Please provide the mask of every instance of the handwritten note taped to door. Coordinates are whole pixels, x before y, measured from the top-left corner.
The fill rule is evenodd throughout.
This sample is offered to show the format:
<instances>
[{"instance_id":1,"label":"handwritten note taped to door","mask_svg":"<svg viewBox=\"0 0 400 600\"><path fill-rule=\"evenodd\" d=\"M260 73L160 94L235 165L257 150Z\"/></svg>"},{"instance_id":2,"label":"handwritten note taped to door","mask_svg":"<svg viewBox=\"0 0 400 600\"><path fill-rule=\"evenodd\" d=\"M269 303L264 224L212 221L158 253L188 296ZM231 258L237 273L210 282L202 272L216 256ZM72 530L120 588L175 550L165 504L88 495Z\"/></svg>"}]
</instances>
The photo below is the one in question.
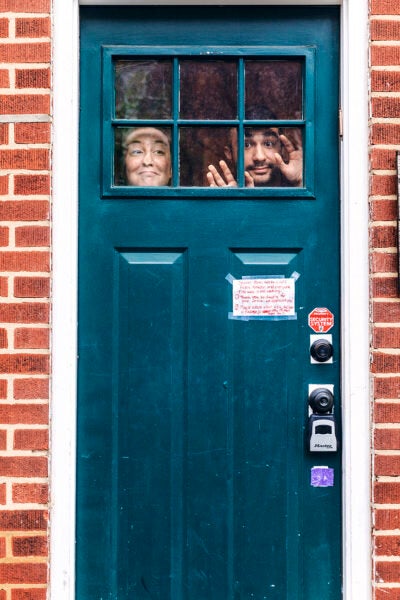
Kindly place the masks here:
<instances>
[{"instance_id":1,"label":"handwritten note taped to door","mask_svg":"<svg viewBox=\"0 0 400 600\"><path fill-rule=\"evenodd\" d=\"M288 317L295 316L295 280L292 278L272 278L256 279L236 279L232 281L233 289L233 316L252 317L261 316L268 317Z\"/></svg>"}]
</instances>

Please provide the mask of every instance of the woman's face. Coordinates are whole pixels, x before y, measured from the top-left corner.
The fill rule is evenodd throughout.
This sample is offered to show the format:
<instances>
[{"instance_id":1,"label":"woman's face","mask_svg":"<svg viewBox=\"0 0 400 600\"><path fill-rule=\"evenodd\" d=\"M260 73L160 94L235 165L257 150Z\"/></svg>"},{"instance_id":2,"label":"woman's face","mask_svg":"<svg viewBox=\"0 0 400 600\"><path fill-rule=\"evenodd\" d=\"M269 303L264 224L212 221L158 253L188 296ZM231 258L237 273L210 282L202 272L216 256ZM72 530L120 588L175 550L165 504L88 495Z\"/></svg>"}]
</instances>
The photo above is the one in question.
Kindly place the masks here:
<instances>
[{"instance_id":1,"label":"woman's face","mask_svg":"<svg viewBox=\"0 0 400 600\"><path fill-rule=\"evenodd\" d=\"M171 178L171 163L170 144L166 135L161 131L155 128L147 127L137 129L128 136L126 144L125 164L126 168L126 174L128 185L137 186L167 186Z\"/></svg>"}]
</instances>

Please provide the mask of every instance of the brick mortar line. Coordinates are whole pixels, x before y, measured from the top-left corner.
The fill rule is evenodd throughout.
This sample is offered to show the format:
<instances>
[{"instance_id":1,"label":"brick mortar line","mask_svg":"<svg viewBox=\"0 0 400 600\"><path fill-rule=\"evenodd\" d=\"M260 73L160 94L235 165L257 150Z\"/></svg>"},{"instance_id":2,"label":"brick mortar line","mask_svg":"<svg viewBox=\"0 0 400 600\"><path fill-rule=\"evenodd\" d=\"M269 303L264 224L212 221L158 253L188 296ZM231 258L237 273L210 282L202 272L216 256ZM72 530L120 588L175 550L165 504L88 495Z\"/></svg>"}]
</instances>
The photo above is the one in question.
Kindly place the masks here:
<instances>
[{"instance_id":1,"label":"brick mortar line","mask_svg":"<svg viewBox=\"0 0 400 600\"><path fill-rule=\"evenodd\" d=\"M398 91L389 92L383 91L374 91L370 93L370 97L373 98L400 98L400 92Z\"/></svg>"},{"instance_id":2,"label":"brick mortar line","mask_svg":"<svg viewBox=\"0 0 400 600\"><path fill-rule=\"evenodd\" d=\"M400 423L395 422L383 423L379 422L375 422L371 425L377 430L393 430L400 429ZM395 450L399 450L400 453L400 449L392 449Z\"/></svg>"},{"instance_id":3,"label":"brick mortar line","mask_svg":"<svg viewBox=\"0 0 400 600\"><path fill-rule=\"evenodd\" d=\"M0 476L0 483L3 484L5 483L10 485L15 484L22 484L27 483L26 477L20 477ZM33 477L28 479L30 479L29 483L43 484L45 485L49 483L49 477L39 477L31 476ZM37 503L31 503L29 504L39 504ZM36 481L31 481L34 479ZM1 511L1 504L0 509ZM15 503L18 504L20 503Z\"/></svg>"},{"instance_id":4,"label":"brick mortar line","mask_svg":"<svg viewBox=\"0 0 400 600\"><path fill-rule=\"evenodd\" d=\"M29 563L40 564L47 564L48 560L48 555L30 555L26 556L11 556L0 558L0 564L17 564L26 563L31 564ZM46 536L46 532L44 530L41 535ZM29 584L27 582L26 587L29 587Z\"/></svg>"},{"instance_id":5,"label":"brick mortar line","mask_svg":"<svg viewBox=\"0 0 400 600\"><path fill-rule=\"evenodd\" d=\"M36 87L32 88L31 87L17 88L10 87L8 88L2 88L0 91L0 95L5 96L10 96L12 97L17 95L19 96L28 95L32 96L33 95L50 95L51 91L51 88L40 88Z\"/></svg>"},{"instance_id":6,"label":"brick mortar line","mask_svg":"<svg viewBox=\"0 0 400 600\"><path fill-rule=\"evenodd\" d=\"M6 169L2 169L2 174L7 175L12 175L16 176L23 175L50 175L51 173L50 169L41 169L43 170L35 169L17 168L13 167L15 168Z\"/></svg>"},{"instance_id":7,"label":"brick mortar line","mask_svg":"<svg viewBox=\"0 0 400 600\"><path fill-rule=\"evenodd\" d=\"M12 398L8 399L4 399L0 400L0 406L9 406L36 405L47 406L50 404L50 400L38 399L28 399L16 400ZM20 427L25 428L25 426L32 425L34 430L36 424L28 424L30 423L22 424L0 424L0 429L2 426L7 428L14 426L18 428ZM43 424L42 423L43 427L48 427L48 424Z\"/></svg>"},{"instance_id":8,"label":"brick mortar line","mask_svg":"<svg viewBox=\"0 0 400 600\"><path fill-rule=\"evenodd\" d=\"M370 43L370 47L381 48L395 48L400 46L400 41L398 40L371 40Z\"/></svg>"},{"instance_id":9,"label":"brick mortar line","mask_svg":"<svg viewBox=\"0 0 400 600\"><path fill-rule=\"evenodd\" d=\"M46 381L51 377L43 373L4 373L0 375L0 379L4 379L11 378L14 382L14 378L23 379L38 379ZM25 400L14 400L18 404L23 404ZM48 400L45 398L43 398L39 400L44 403L48 403ZM7 401L3 400L0 400L0 404ZM38 398L32 398L32 400L38 401Z\"/></svg>"},{"instance_id":10,"label":"brick mortar line","mask_svg":"<svg viewBox=\"0 0 400 600\"><path fill-rule=\"evenodd\" d=\"M373 176L395 176L397 175L397 171L396 170L384 169L373 169L375 170L371 170L370 174ZM2 149L0 146L0 150Z\"/></svg>"},{"instance_id":11,"label":"brick mortar line","mask_svg":"<svg viewBox=\"0 0 400 600\"><path fill-rule=\"evenodd\" d=\"M397 248L385 248L377 247L375 248L370 248L370 255L376 254L383 255L393 255L397 254ZM372 226L374 222L372 222L371 225Z\"/></svg>"},{"instance_id":12,"label":"brick mortar line","mask_svg":"<svg viewBox=\"0 0 400 600\"><path fill-rule=\"evenodd\" d=\"M383 380L384 379L400 378L400 372L395 372L397 373L370 373L371 378L374 380L379 378ZM378 396L372 399L375 401L379 401L385 399L398 400L398 397L388 398L382 398Z\"/></svg>"},{"instance_id":13,"label":"brick mortar line","mask_svg":"<svg viewBox=\"0 0 400 600\"><path fill-rule=\"evenodd\" d=\"M49 220L45 220L20 221L16 221L2 220L1 222L1 226L6 226L11 228L11 227L15 226L15 228L22 226L26 226L25 225L29 227L37 225L40 226L48 226L51 222L49 218Z\"/></svg>"},{"instance_id":14,"label":"brick mortar line","mask_svg":"<svg viewBox=\"0 0 400 600\"><path fill-rule=\"evenodd\" d=\"M27 202L42 201L51 202L52 198L52 195L29 195L25 196L15 195L11 193L4 196L0 196L0 205L2 201L3 202L18 202L29 201ZM13 222L17 223L25 223L20 219ZM47 222L51 222L50 217Z\"/></svg>"},{"instance_id":15,"label":"brick mortar line","mask_svg":"<svg viewBox=\"0 0 400 600\"><path fill-rule=\"evenodd\" d=\"M4 326L5 326L10 329L11 333L12 332L17 328L21 327L23 328L27 327L32 328L42 328L44 327L50 329L50 325L46 323L47 324L33 323L5 323ZM3 323L2 325L0 322L0 326L3 327Z\"/></svg>"},{"instance_id":16,"label":"brick mortar line","mask_svg":"<svg viewBox=\"0 0 400 600\"><path fill-rule=\"evenodd\" d=\"M394 194L392 194L390 195L385 196L381 195L370 195L368 196L369 200L397 200L397 196ZM370 223L374 223L374 221L370 221Z\"/></svg>"},{"instance_id":17,"label":"brick mortar line","mask_svg":"<svg viewBox=\"0 0 400 600\"><path fill-rule=\"evenodd\" d=\"M8 355L11 356L15 355L17 356L23 354L23 355L46 356L50 356L50 348L16 348L11 347L7 348L0 348L0 356Z\"/></svg>"},{"instance_id":18,"label":"brick mortar line","mask_svg":"<svg viewBox=\"0 0 400 600\"><path fill-rule=\"evenodd\" d=\"M16 36L10 36L6 38L0 38L0 45L5 45L28 44L51 43L53 38L46 36L36 37Z\"/></svg>"},{"instance_id":19,"label":"brick mortar line","mask_svg":"<svg viewBox=\"0 0 400 600\"><path fill-rule=\"evenodd\" d=\"M393 529L391 530L374 530L374 536L385 537L387 536L400 535L400 529Z\"/></svg>"},{"instance_id":20,"label":"brick mortar line","mask_svg":"<svg viewBox=\"0 0 400 600\"><path fill-rule=\"evenodd\" d=\"M48 123L46 122L52 123L52 116L47 113L40 113L24 114L6 114L0 115L0 123L32 123L43 122Z\"/></svg>"},{"instance_id":21,"label":"brick mortar line","mask_svg":"<svg viewBox=\"0 0 400 600\"><path fill-rule=\"evenodd\" d=\"M400 349L395 347L385 348L379 347L375 347L371 349L374 355L379 355L379 354L387 356L395 356L400 355Z\"/></svg>"},{"instance_id":22,"label":"brick mortar line","mask_svg":"<svg viewBox=\"0 0 400 600\"><path fill-rule=\"evenodd\" d=\"M1 306L2 305L15 304L27 304L31 303L32 299L30 298L19 298L15 297L15 300L7 297L2 297L0 301ZM50 300L49 298L37 297L39 298L34 298L34 302L36 302L40 304L51 304ZM46 273L46 275L51 275L48 273ZM17 275L18 277L18 272ZM0 322L1 324L1 319Z\"/></svg>"},{"instance_id":23,"label":"brick mortar line","mask_svg":"<svg viewBox=\"0 0 400 600\"><path fill-rule=\"evenodd\" d=\"M48 509L48 503L30 502L14 502L12 499L12 490L8 491L7 489L7 495L6 497L10 496L10 501L5 504L0 505L0 513L2 510L7 512L20 511L42 511L46 512ZM21 530L21 534L25 531L29 531L29 529L25 530ZM48 485L48 481L44 484L44 485ZM46 530L41 533L45 534ZM0 535L1 536L2 531Z\"/></svg>"},{"instance_id":24,"label":"brick mortar line","mask_svg":"<svg viewBox=\"0 0 400 600\"><path fill-rule=\"evenodd\" d=\"M398 144L370 144L367 148L371 151L376 149L379 150L398 150L400 149L400 145Z\"/></svg>"},{"instance_id":25,"label":"brick mortar line","mask_svg":"<svg viewBox=\"0 0 400 600\"><path fill-rule=\"evenodd\" d=\"M382 590L400 589L400 584L392 583L382 583L373 581L371 582L374 589Z\"/></svg>"},{"instance_id":26,"label":"brick mortar line","mask_svg":"<svg viewBox=\"0 0 400 600\"><path fill-rule=\"evenodd\" d=\"M36 18L37 16L42 17L49 17L51 16L51 12L47 13L47 12L43 13L37 12L12 11L11 11L5 11L0 13L1 16L5 16L9 18L18 18L21 16L24 18Z\"/></svg>"},{"instance_id":27,"label":"brick mortar line","mask_svg":"<svg viewBox=\"0 0 400 600\"><path fill-rule=\"evenodd\" d=\"M14 13L14 16L9 18L9 25L8 38L11 39L15 39L16 27L16 16Z\"/></svg>"},{"instance_id":28,"label":"brick mortar line","mask_svg":"<svg viewBox=\"0 0 400 600\"><path fill-rule=\"evenodd\" d=\"M1 63L1 70L9 71L10 73L14 73L18 70L39 70L46 69L51 71L51 62L12 62L14 63L8 62L10 63ZM10 89L8 87L0 89ZM383 65L384 67L389 65Z\"/></svg>"},{"instance_id":29,"label":"brick mortar line","mask_svg":"<svg viewBox=\"0 0 400 600\"><path fill-rule=\"evenodd\" d=\"M19 150L23 151L30 150L52 150L52 143L37 143L31 142L27 143L23 142L24 143L18 143L13 140L10 144L0 144L0 151L7 150Z\"/></svg>"},{"instance_id":30,"label":"brick mortar line","mask_svg":"<svg viewBox=\"0 0 400 600\"><path fill-rule=\"evenodd\" d=\"M23 227L17 224L15 228L9 227L9 231L10 237L9 244L6 246L0 246L0 255L4 251L14 252L25 251L36 251L34 250L40 251L49 250L51 244L45 245L16 245L14 239L14 235L19 227ZM0 227L3 227L2 224Z\"/></svg>"},{"instance_id":31,"label":"brick mortar line","mask_svg":"<svg viewBox=\"0 0 400 600\"><path fill-rule=\"evenodd\" d=\"M370 65L370 69L371 71L388 72L399 72L400 70L400 66L398 65L382 65L384 66L376 65Z\"/></svg>"},{"instance_id":32,"label":"brick mortar line","mask_svg":"<svg viewBox=\"0 0 400 600\"><path fill-rule=\"evenodd\" d=\"M20 429L27 430L33 430L40 429L46 432L49 428L49 424L41 424L29 423L21 425L21 424L12 423L7 425L7 429L13 432ZM32 402L27 401L23 401L19 400L21 401L7 402L5 404L20 405L26 405L26 404L30 405ZM49 403L46 401L36 401L35 404L38 404L39 402L45 406ZM2 402L6 402L1 400L0 407ZM2 425L0 422L0 428Z\"/></svg>"},{"instance_id":33,"label":"brick mortar line","mask_svg":"<svg viewBox=\"0 0 400 600\"><path fill-rule=\"evenodd\" d=\"M13 252L17 252L21 250L26 252L31 251L36 251L34 250L40 251L49 250L50 248L50 244L45 246L40 245L42 246L32 245L26 246L11 244L11 243L7 246L0 246L0 254L4 251L2 250ZM10 234L14 233L15 232L10 229Z\"/></svg>"},{"instance_id":34,"label":"brick mortar line","mask_svg":"<svg viewBox=\"0 0 400 600\"><path fill-rule=\"evenodd\" d=\"M13 450L0 450L0 458L32 458L41 457L48 458L49 454L47 450L37 450L33 449L29 450Z\"/></svg>"},{"instance_id":35,"label":"brick mortar line","mask_svg":"<svg viewBox=\"0 0 400 600\"><path fill-rule=\"evenodd\" d=\"M376 221L370 221L368 227L370 229L374 227L383 227L381 226L396 227L397 225L397 220L393 220L387 221L378 220ZM391 248L394 252L398 249L395 247L388 247Z\"/></svg>"},{"instance_id":36,"label":"brick mortar line","mask_svg":"<svg viewBox=\"0 0 400 600\"><path fill-rule=\"evenodd\" d=\"M378 20L391 21L400 22L400 15L384 14L370 14L369 17L371 22L374 21Z\"/></svg>"},{"instance_id":37,"label":"brick mortar line","mask_svg":"<svg viewBox=\"0 0 400 600\"><path fill-rule=\"evenodd\" d=\"M397 373L370 373L370 375L374 380L378 378L384 379L388 379L398 377L400 377L400 372L395 372ZM377 397L372 399L375 401L379 401L384 398ZM394 397L393 400L397 399L399 398Z\"/></svg>"},{"instance_id":38,"label":"brick mortar line","mask_svg":"<svg viewBox=\"0 0 400 600\"><path fill-rule=\"evenodd\" d=\"M375 404L385 404L383 403L390 404L395 404L398 402L399 398L376 398L372 400L372 405ZM24 400L20 401L17 401L12 399L8 401L4 400L0 401L0 406L2 402L3 403L10 404L21 403L25 402Z\"/></svg>"},{"instance_id":39,"label":"brick mortar line","mask_svg":"<svg viewBox=\"0 0 400 600\"><path fill-rule=\"evenodd\" d=\"M396 125L400 124L400 118L398 117L395 118L391 117L372 117L370 121L371 125L380 124L391 124Z\"/></svg>"}]
</instances>

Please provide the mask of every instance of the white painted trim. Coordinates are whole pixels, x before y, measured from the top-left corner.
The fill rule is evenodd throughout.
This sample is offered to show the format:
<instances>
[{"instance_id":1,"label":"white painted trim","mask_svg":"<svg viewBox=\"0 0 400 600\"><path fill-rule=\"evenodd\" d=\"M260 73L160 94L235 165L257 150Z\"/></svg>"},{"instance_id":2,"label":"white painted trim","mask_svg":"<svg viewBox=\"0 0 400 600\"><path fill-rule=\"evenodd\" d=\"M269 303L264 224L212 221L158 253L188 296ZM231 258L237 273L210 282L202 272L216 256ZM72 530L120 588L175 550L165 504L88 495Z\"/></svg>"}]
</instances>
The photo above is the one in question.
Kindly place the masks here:
<instances>
[{"instance_id":1,"label":"white painted trim","mask_svg":"<svg viewBox=\"0 0 400 600\"><path fill-rule=\"evenodd\" d=\"M77 257L78 177L78 85L79 10L78 0L53 0L53 78L54 100L53 161L53 295L52 369L50 482L51 490L50 555L50 592L47 596L53 600L74 600L75 556L75 478L76 446L76 399Z\"/></svg>"},{"instance_id":2,"label":"white painted trim","mask_svg":"<svg viewBox=\"0 0 400 600\"><path fill-rule=\"evenodd\" d=\"M343 120L343 138L341 162L342 200L342 362L343 435L343 480L344 600L370 599L372 594L371 569L371 476L370 453L369 336L368 193L368 4L367 0L346 0L342 7L342 38L341 73Z\"/></svg>"},{"instance_id":3,"label":"white painted trim","mask_svg":"<svg viewBox=\"0 0 400 600\"><path fill-rule=\"evenodd\" d=\"M370 451L368 333L368 162L367 158L368 136L367 94L368 90L367 50L368 0L342 0L342 102L344 118L344 140L342 145L343 251L343 384L344 434L344 600L371 600L370 534ZM78 169L78 0L53 0L54 26L54 106L53 203L54 282L53 287L53 359L51 451L51 488L52 492L50 600L74 600L75 456L76 424L76 340ZM147 3L127 1L83 0L82 4L110 5ZM165 0L150 0L149 4L162 4ZM314 4L314 1L296 2L290 4ZM168 4L190 4L180 0ZM319 5L336 3L320 0Z\"/></svg>"}]
</instances>

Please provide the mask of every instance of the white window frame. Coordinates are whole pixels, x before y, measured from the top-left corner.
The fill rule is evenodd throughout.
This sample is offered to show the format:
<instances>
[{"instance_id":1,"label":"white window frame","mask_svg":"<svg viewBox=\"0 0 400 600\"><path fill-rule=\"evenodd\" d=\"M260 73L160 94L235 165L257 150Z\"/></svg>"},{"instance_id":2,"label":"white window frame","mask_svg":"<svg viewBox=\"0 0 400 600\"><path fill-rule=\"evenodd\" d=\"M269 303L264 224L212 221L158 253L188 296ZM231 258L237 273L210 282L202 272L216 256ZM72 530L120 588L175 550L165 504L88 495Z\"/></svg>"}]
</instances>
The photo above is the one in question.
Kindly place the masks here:
<instances>
[{"instance_id":1,"label":"white window frame","mask_svg":"<svg viewBox=\"0 0 400 600\"><path fill-rule=\"evenodd\" d=\"M368 286L368 0L342 0L341 73L341 100L343 112L343 140L341 146L342 239L342 328L343 386L342 390L344 423L343 438L344 465L343 474L343 511L344 600L371 600L371 542L370 538L371 508L370 427ZM53 68L54 102L53 157L53 332L52 342L53 364L51 410L51 529L50 600L75 600L75 471L76 447L77 271L78 172L79 30L79 0L53 0L54 29ZM85 5L187 4L244 4L243 0L197 0L191 3L180 0L80 0ZM339 4L335 0L280 0L279 5L322 5ZM253 0L252 4L275 4L267 0Z\"/></svg>"}]
</instances>

